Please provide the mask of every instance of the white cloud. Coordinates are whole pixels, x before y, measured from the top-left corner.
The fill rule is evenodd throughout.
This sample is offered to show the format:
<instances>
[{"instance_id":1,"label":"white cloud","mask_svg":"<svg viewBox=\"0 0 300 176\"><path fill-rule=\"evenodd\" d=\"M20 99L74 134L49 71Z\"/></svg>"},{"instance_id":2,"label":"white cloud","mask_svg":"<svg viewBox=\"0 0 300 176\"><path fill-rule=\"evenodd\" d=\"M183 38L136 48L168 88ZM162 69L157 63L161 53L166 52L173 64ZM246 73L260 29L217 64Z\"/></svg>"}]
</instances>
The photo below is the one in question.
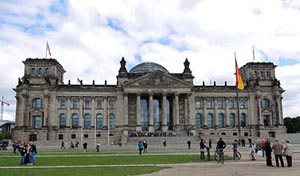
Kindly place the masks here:
<instances>
[{"instance_id":1,"label":"white cloud","mask_svg":"<svg viewBox=\"0 0 300 176\"><path fill-rule=\"evenodd\" d=\"M79 76L86 83L91 83L93 79L98 84L103 84L105 79L110 84L116 84L116 77L119 67L119 62L124 55L127 62L127 70L139 63L135 56L140 56L142 61L150 61L159 63L165 67L171 72L179 73L183 71L185 58L189 59L191 69L195 78L195 83L199 85L204 81L208 84L215 81L222 86L226 80L230 86L234 84L234 52L237 52L239 67L252 60L252 44L257 49L255 61L271 61L278 65L276 74L286 92L283 94L284 116L300 116L299 107L300 95L296 88L300 86L298 70L300 62L300 53L298 49L300 45L300 25L297 21L300 17L299 2L292 0L281 1L277 0L247 0L243 1L235 0L222 1L216 0L168 0L140 1L128 0L122 1L118 0L104 1L92 0L87 2L79 0L65 1L52 0L47 2L22 0L18 4L13 1L0 2L0 11L6 12L0 14L0 82L0 96L4 95L6 100L10 102L5 118L14 118L15 104L15 92L11 89L17 85L17 78L23 76L23 66L22 61L29 57L45 57L45 44L47 39L50 45L52 54L66 69L65 84L70 79L73 84ZM108 22L112 22L114 26L108 26Z\"/></svg>"}]
</instances>

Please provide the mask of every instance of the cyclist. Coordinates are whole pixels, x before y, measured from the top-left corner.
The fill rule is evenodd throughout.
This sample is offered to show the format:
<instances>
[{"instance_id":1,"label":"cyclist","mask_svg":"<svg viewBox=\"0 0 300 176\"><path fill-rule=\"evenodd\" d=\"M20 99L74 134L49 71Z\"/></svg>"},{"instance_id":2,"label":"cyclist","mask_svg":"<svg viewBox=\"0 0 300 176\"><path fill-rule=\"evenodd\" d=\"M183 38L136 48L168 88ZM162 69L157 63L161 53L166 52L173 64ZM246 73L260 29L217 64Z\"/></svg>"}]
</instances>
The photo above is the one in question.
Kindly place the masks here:
<instances>
[{"instance_id":1,"label":"cyclist","mask_svg":"<svg viewBox=\"0 0 300 176\"><path fill-rule=\"evenodd\" d=\"M241 155L238 150L238 144L236 138L232 144L233 146L232 150L233 148L233 158L234 160L238 159L239 160L241 156Z\"/></svg>"},{"instance_id":2,"label":"cyclist","mask_svg":"<svg viewBox=\"0 0 300 176\"><path fill-rule=\"evenodd\" d=\"M222 163L224 162L224 157L223 159L224 155L224 152L223 151L226 147L226 143L224 142L222 138L221 137L217 143L216 149L219 156L219 160L223 162Z\"/></svg>"}]
</instances>

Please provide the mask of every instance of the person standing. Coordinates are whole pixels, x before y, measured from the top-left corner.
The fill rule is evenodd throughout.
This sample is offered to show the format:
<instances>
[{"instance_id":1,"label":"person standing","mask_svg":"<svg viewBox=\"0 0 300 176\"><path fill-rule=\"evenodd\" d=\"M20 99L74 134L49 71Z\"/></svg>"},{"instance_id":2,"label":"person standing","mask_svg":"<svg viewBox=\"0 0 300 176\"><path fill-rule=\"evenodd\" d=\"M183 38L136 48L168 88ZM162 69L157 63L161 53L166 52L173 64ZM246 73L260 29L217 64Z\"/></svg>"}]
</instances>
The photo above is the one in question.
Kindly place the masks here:
<instances>
[{"instance_id":1,"label":"person standing","mask_svg":"<svg viewBox=\"0 0 300 176\"><path fill-rule=\"evenodd\" d=\"M83 145L84 153L88 152L87 151L87 146L88 146L87 142L84 142Z\"/></svg>"},{"instance_id":2,"label":"person standing","mask_svg":"<svg viewBox=\"0 0 300 176\"><path fill-rule=\"evenodd\" d=\"M99 152L101 144L99 143L101 142L97 142L96 147L96 151Z\"/></svg>"},{"instance_id":3,"label":"person standing","mask_svg":"<svg viewBox=\"0 0 300 176\"><path fill-rule=\"evenodd\" d=\"M276 140L275 138L275 142L272 146L272 148L274 152L276 164L277 167L279 167L279 161L280 159L281 166L284 167L284 165L282 155L283 146L282 145L277 138Z\"/></svg>"},{"instance_id":4,"label":"person standing","mask_svg":"<svg viewBox=\"0 0 300 176\"><path fill-rule=\"evenodd\" d=\"M143 145L142 141L139 141L138 144L139 155L141 155L143 150Z\"/></svg>"},{"instance_id":5,"label":"person standing","mask_svg":"<svg viewBox=\"0 0 300 176\"><path fill-rule=\"evenodd\" d=\"M147 140L144 139L143 142L143 147L144 153L147 152L148 144Z\"/></svg>"},{"instance_id":6,"label":"person standing","mask_svg":"<svg viewBox=\"0 0 300 176\"><path fill-rule=\"evenodd\" d=\"M292 145L291 145L289 140L286 140L286 143L283 148L284 150L284 154L286 157L287 163L287 167L292 167L292 158L293 150Z\"/></svg>"},{"instance_id":7,"label":"person standing","mask_svg":"<svg viewBox=\"0 0 300 176\"><path fill-rule=\"evenodd\" d=\"M212 148L212 141L213 140L209 139L209 148Z\"/></svg>"},{"instance_id":8,"label":"person standing","mask_svg":"<svg viewBox=\"0 0 300 176\"><path fill-rule=\"evenodd\" d=\"M189 138L187 142L188 148L189 149L191 149L191 142Z\"/></svg>"},{"instance_id":9,"label":"person standing","mask_svg":"<svg viewBox=\"0 0 300 176\"><path fill-rule=\"evenodd\" d=\"M205 149L208 147L206 147L204 139L201 139L200 146L200 158L201 160L205 160Z\"/></svg>"},{"instance_id":10,"label":"person standing","mask_svg":"<svg viewBox=\"0 0 300 176\"><path fill-rule=\"evenodd\" d=\"M272 164L272 159L271 155L272 153L271 140L269 137L265 142L264 144L264 148L266 156L266 162L267 166L272 166L270 167L274 166Z\"/></svg>"}]
</instances>

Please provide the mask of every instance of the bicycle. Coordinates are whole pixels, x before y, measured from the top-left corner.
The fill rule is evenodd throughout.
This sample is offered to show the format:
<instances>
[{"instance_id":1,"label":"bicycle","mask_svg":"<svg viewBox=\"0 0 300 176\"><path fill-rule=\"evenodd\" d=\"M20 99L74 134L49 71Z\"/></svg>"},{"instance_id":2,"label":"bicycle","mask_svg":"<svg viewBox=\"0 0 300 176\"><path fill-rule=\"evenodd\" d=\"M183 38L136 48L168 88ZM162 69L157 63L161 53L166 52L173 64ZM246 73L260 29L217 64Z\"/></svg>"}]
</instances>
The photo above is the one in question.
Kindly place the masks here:
<instances>
[{"instance_id":1,"label":"bicycle","mask_svg":"<svg viewBox=\"0 0 300 176\"><path fill-rule=\"evenodd\" d=\"M233 148L233 159L236 161L241 159L241 154L238 150L237 148Z\"/></svg>"},{"instance_id":2,"label":"bicycle","mask_svg":"<svg viewBox=\"0 0 300 176\"><path fill-rule=\"evenodd\" d=\"M217 149L215 152L215 159L217 162L218 163L224 164L224 153L223 149Z\"/></svg>"}]
</instances>

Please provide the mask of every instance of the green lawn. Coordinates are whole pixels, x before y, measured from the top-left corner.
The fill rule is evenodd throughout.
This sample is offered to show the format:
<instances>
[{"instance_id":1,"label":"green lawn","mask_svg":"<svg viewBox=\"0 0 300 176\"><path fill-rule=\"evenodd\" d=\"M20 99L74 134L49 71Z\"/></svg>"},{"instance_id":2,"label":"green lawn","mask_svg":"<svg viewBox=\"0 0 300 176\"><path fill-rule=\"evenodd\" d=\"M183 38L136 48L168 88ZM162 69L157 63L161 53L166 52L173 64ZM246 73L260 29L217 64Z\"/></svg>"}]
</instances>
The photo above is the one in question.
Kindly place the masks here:
<instances>
[{"instance_id":1,"label":"green lawn","mask_svg":"<svg viewBox=\"0 0 300 176\"><path fill-rule=\"evenodd\" d=\"M19 153L13 154L12 151L0 151L0 167L8 166L9 167L20 166L20 168L0 168L0 175L3 176L40 176L38 175L47 176L61 176L78 176L83 175L92 176L96 175L107 176L112 176L119 175L117 176L136 175L150 173L166 168L164 167L155 166L155 164L172 164L194 162L204 162L199 160L199 154L186 152L186 154L182 154L181 151L173 153L166 155L162 155L163 152L159 152L153 151L141 156L138 155L136 150L126 149L116 149L103 151L96 153L95 151L91 151L85 154L80 150L73 150L43 149L38 151L38 155L36 155L36 165L30 166L25 165L21 166L19 164ZM123 166L126 165L131 165L133 164L153 164L149 166L141 165L143 166ZM44 168L48 166L52 166L56 168ZM107 165L117 165L112 167ZM167 148L165 152L167 154ZM67 166L65 168L61 166Z\"/></svg>"}]
</instances>

